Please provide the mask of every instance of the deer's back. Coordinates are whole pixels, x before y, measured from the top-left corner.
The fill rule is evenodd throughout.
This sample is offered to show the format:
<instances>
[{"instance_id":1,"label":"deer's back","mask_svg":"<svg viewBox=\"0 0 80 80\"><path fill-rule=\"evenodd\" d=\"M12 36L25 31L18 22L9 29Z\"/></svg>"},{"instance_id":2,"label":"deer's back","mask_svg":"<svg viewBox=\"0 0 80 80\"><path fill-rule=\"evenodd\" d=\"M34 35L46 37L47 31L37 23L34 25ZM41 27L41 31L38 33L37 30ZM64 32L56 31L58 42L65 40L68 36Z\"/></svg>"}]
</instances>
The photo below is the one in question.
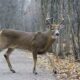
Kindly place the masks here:
<instances>
[{"instance_id":1,"label":"deer's back","mask_svg":"<svg viewBox=\"0 0 80 80\"><path fill-rule=\"evenodd\" d=\"M33 38L35 34L34 32L24 32L16 30L8 30L6 29L1 31L3 32L0 34L0 48L9 48L9 47L14 48L18 48L27 49L25 48L29 49L27 48L31 49L31 43Z\"/></svg>"}]
</instances>

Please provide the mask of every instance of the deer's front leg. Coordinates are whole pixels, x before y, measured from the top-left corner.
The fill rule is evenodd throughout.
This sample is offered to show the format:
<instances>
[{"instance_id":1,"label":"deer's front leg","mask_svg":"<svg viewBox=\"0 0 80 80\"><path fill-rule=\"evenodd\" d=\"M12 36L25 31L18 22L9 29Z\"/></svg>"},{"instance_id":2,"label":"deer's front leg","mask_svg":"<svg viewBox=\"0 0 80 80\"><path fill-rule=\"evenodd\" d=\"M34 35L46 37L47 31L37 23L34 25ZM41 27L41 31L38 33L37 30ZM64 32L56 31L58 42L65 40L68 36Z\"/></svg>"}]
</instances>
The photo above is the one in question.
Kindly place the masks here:
<instances>
[{"instance_id":1,"label":"deer's front leg","mask_svg":"<svg viewBox=\"0 0 80 80\"><path fill-rule=\"evenodd\" d=\"M8 49L5 55L4 56L7 62L9 68L12 73L15 73L15 69L14 71L10 62L9 57L11 53L13 50L12 48L8 48Z\"/></svg>"},{"instance_id":2,"label":"deer's front leg","mask_svg":"<svg viewBox=\"0 0 80 80\"><path fill-rule=\"evenodd\" d=\"M35 74L37 74L36 70L36 66L37 58L37 54L34 50L33 55L33 62L34 60L33 72Z\"/></svg>"}]
</instances>

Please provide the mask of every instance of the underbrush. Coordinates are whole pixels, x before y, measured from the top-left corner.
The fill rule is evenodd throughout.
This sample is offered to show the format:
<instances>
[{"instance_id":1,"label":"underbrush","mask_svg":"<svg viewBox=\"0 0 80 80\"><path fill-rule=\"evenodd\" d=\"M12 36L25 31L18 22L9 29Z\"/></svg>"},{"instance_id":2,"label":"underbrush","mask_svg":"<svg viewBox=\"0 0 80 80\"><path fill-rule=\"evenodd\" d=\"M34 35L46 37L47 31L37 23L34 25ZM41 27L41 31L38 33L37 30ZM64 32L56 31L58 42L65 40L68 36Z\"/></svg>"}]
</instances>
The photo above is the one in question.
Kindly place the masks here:
<instances>
[{"instance_id":1,"label":"underbrush","mask_svg":"<svg viewBox=\"0 0 80 80\"><path fill-rule=\"evenodd\" d=\"M72 56L67 57L64 59L59 59L61 58L54 56L56 55L48 55L47 57L45 56L39 56L38 61L39 67L44 68L48 70L52 71L53 69L57 71L57 74L55 74L57 79L58 80L80 80L80 63L79 62L75 62L74 57Z\"/></svg>"}]
</instances>

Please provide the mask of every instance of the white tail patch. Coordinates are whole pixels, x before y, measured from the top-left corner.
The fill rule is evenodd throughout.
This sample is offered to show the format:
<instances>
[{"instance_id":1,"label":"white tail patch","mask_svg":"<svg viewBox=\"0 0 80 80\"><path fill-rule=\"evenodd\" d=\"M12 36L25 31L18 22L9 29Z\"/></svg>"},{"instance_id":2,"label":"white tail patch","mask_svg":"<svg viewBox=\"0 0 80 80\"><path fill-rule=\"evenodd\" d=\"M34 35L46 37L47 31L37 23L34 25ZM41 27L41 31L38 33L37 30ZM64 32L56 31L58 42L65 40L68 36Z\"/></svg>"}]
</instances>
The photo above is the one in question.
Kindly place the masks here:
<instances>
[{"instance_id":1,"label":"white tail patch","mask_svg":"<svg viewBox=\"0 0 80 80\"><path fill-rule=\"evenodd\" d=\"M0 32L1 35L2 31L2 29Z\"/></svg>"}]
</instances>

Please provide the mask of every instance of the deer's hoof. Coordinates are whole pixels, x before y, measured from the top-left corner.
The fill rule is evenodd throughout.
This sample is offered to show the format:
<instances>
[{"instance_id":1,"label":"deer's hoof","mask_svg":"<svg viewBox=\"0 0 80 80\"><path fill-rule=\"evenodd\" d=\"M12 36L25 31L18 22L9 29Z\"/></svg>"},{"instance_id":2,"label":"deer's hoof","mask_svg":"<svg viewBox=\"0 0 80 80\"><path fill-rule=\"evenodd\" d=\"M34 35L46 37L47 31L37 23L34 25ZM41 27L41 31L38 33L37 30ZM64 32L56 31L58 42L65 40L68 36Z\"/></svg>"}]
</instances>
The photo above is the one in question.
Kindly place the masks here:
<instances>
[{"instance_id":1,"label":"deer's hoof","mask_svg":"<svg viewBox=\"0 0 80 80\"><path fill-rule=\"evenodd\" d=\"M39 73L36 72L33 74L37 75Z\"/></svg>"},{"instance_id":2,"label":"deer's hoof","mask_svg":"<svg viewBox=\"0 0 80 80\"><path fill-rule=\"evenodd\" d=\"M56 74L57 74L57 71L53 70L53 73Z\"/></svg>"},{"instance_id":3,"label":"deer's hoof","mask_svg":"<svg viewBox=\"0 0 80 80\"><path fill-rule=\"evenodd\" d=\"M11 71L12 73L16 73L16 71L12 69Z\"/></svg>"},{"instance_id":4,"label":"deer's hoof","mask_svg":"<svg viewBox=\"0 0 80 80\"><path fill-rule=\"evenodd\" d=\"M37 75L38 73L37 72L33 72L33 74Z\"/></svg>"}]
</instances>

